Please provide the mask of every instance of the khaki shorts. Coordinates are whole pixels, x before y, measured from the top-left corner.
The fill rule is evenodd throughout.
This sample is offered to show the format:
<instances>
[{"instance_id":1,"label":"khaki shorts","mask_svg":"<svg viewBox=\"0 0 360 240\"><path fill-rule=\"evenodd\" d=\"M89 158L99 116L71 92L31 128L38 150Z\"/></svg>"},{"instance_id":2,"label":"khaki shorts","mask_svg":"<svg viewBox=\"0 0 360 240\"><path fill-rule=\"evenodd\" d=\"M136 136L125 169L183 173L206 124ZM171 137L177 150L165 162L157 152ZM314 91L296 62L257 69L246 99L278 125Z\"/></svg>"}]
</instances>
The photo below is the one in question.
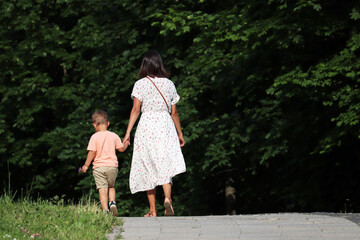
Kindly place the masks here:
<instances>
[{"instance_id":1,"label":"khaki shorts","mask_svg":"<svg viewBox=\"0 0 360 240\"><path fill-rule=\"evenodd\" d=\"M114 187L116 178L118 173L118 168L116 167L99 167L93 170L93 174L95 181L95 182L97 189L104 188Z\"/></svg>"}]
</instances>

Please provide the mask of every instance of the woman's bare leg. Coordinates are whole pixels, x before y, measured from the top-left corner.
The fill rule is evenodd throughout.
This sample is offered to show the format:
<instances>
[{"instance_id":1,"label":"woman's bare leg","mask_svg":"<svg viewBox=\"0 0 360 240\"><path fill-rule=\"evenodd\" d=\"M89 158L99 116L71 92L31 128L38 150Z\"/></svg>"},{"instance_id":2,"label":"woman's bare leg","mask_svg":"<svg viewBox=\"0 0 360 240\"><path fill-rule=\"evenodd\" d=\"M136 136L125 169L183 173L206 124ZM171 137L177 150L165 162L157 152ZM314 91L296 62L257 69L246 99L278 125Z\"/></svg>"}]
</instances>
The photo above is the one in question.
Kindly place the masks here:
<instances>
[{"instance_id":1,"label":"woman's bare leg","mask_svg":"<svg viewBox=\"0 0 360 240\"><path fill-rule=\"evenodd\" d=\"M171 187L172 187L171 183L166 184L162 185L163 187L165 197L164 204L165 212L165 216L172 216L174 215L174 211L172 206L171 191Z\"/></svg>"},{"instance_id":2,"label":"woman's bare leg","mask_svg":"<svg viewBox=\"0 0 360 240\"><path fill-rule=\"evenodd\" d=\"M171 183L167 183L167 184L162 185L164 193L165 199L167 199L165 198L169 199L170 203L172 203L171 194L171 190L172 186Z\"/></svg>"},{"instance_id":3,"label":"woman's bare leg","mask_svg":"<svg viewBox=\"0 0 360 240\"><path fill-rule=\"evenodd\" d=\"M148 190L147 192L147 196L149 203L149 207L150 209L149 214L150 218L152 216L156 216L156 205L155 207L156 201L156 190L155 188L151 190Z\"/></svg>"}]
</instances>

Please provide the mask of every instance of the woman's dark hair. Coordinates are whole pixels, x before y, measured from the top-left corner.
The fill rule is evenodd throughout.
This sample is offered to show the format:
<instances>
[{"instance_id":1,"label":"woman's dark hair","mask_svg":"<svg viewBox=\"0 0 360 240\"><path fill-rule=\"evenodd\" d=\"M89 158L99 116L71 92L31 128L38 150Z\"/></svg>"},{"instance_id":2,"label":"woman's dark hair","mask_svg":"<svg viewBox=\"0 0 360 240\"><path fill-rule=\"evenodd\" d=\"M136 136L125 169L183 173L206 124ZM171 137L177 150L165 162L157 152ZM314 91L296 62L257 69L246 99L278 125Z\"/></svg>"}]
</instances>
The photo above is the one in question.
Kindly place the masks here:
<instances>
[{"instance_id":1,"label":"woman's dark hair","mask_svg":"<svg viewBox=\"0 0 360 240\"><path fill-rule=\"evenodd\" d=\"M167 73L163 65L162 59L159 53L155 50L151 50L147 52L146 52L143 57L138 77L141 78L148 76L153 77L166 77L170 75L171 74Z\"/></svg>"}]
</instances>

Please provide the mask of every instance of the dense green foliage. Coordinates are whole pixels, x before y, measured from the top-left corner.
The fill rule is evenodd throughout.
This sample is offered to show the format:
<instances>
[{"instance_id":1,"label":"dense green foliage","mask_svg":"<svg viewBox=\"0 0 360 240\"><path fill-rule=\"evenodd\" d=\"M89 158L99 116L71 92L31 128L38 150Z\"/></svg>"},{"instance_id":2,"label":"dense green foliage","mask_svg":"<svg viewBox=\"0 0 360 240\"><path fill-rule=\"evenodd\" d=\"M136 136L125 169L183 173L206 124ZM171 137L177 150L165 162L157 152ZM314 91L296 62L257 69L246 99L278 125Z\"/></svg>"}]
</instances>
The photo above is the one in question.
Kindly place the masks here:
<instances>
[{"instance_id":1,"label":"dense green foliage","mask_svg":"<svg viewBox=\"0 0 360 240\"><path fill-rule=\"evenodd\" d=\"M111 232L114 225L120 225L122 221L108 214L103 213L96 204L90 203L79 205L65 204L61 200L56 203L45 200L30 201L29 199L21 199L21 201L14 201L11 195L0 196L0 239L80 239L86 240L91 239L106 239L105 235Z\"/></svg>"},{"instance_id":2,"label":"dense green foliage","mask_svg":"<svg viewBox=\"0 0 360 240\"><path fill-rule=\"evenodd\" d=\"M77 198L95 191L92 176L78 174L77 169L85 160L87 143L93 131L90 121L91 114L98 108L107 111L110 117L110 129L123 137L132 103L130 96L143 53L150 49L157 49L161 54L181 97L178 107L187 145L183 149L188 171L174 179L174 203L178 214L222 214L226 213L225 186L230 185L236 189L236 209L238 213L286 211L338 211L351 210L360 211L360 140L360 96L359 92L360 72L360 1L309 0L225 1L206 0L192 1L149 1L127 0L101 1L60 0L56 1L26 0L2 1L0 11L1 26L0 33L0 97L0 153L1 181L5 182L8 171L12 174L12 184L15 189L25 188L46 197L65 194L65 198ZM132 147L118 156L121 164L116 190L121 215L138 215L146 212L146 194L131 195L127 189Z\"/></svg>"}]
</instances>

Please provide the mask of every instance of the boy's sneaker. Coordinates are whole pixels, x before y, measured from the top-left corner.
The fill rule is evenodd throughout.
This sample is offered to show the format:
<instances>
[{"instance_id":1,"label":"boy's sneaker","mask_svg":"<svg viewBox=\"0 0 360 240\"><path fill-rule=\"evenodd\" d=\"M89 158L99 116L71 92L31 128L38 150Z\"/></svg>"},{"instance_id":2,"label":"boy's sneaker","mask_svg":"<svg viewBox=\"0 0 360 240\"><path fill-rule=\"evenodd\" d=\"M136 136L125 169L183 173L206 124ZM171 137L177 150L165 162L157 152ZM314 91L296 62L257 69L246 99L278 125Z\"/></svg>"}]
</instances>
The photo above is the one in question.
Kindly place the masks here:
<instances>
[{"instance_id":1,"label":"boy's sneaker","mask_svg":"<svg viewBox=\"0 0 360 240\"><path fill-rule=\"evenodd\" d=\"M113 201L112 200L109 204L110 211L112 214L112 215L116 217L118 215L117 206L116 208L116 203Z\"/></svg>"}]
</instances>

